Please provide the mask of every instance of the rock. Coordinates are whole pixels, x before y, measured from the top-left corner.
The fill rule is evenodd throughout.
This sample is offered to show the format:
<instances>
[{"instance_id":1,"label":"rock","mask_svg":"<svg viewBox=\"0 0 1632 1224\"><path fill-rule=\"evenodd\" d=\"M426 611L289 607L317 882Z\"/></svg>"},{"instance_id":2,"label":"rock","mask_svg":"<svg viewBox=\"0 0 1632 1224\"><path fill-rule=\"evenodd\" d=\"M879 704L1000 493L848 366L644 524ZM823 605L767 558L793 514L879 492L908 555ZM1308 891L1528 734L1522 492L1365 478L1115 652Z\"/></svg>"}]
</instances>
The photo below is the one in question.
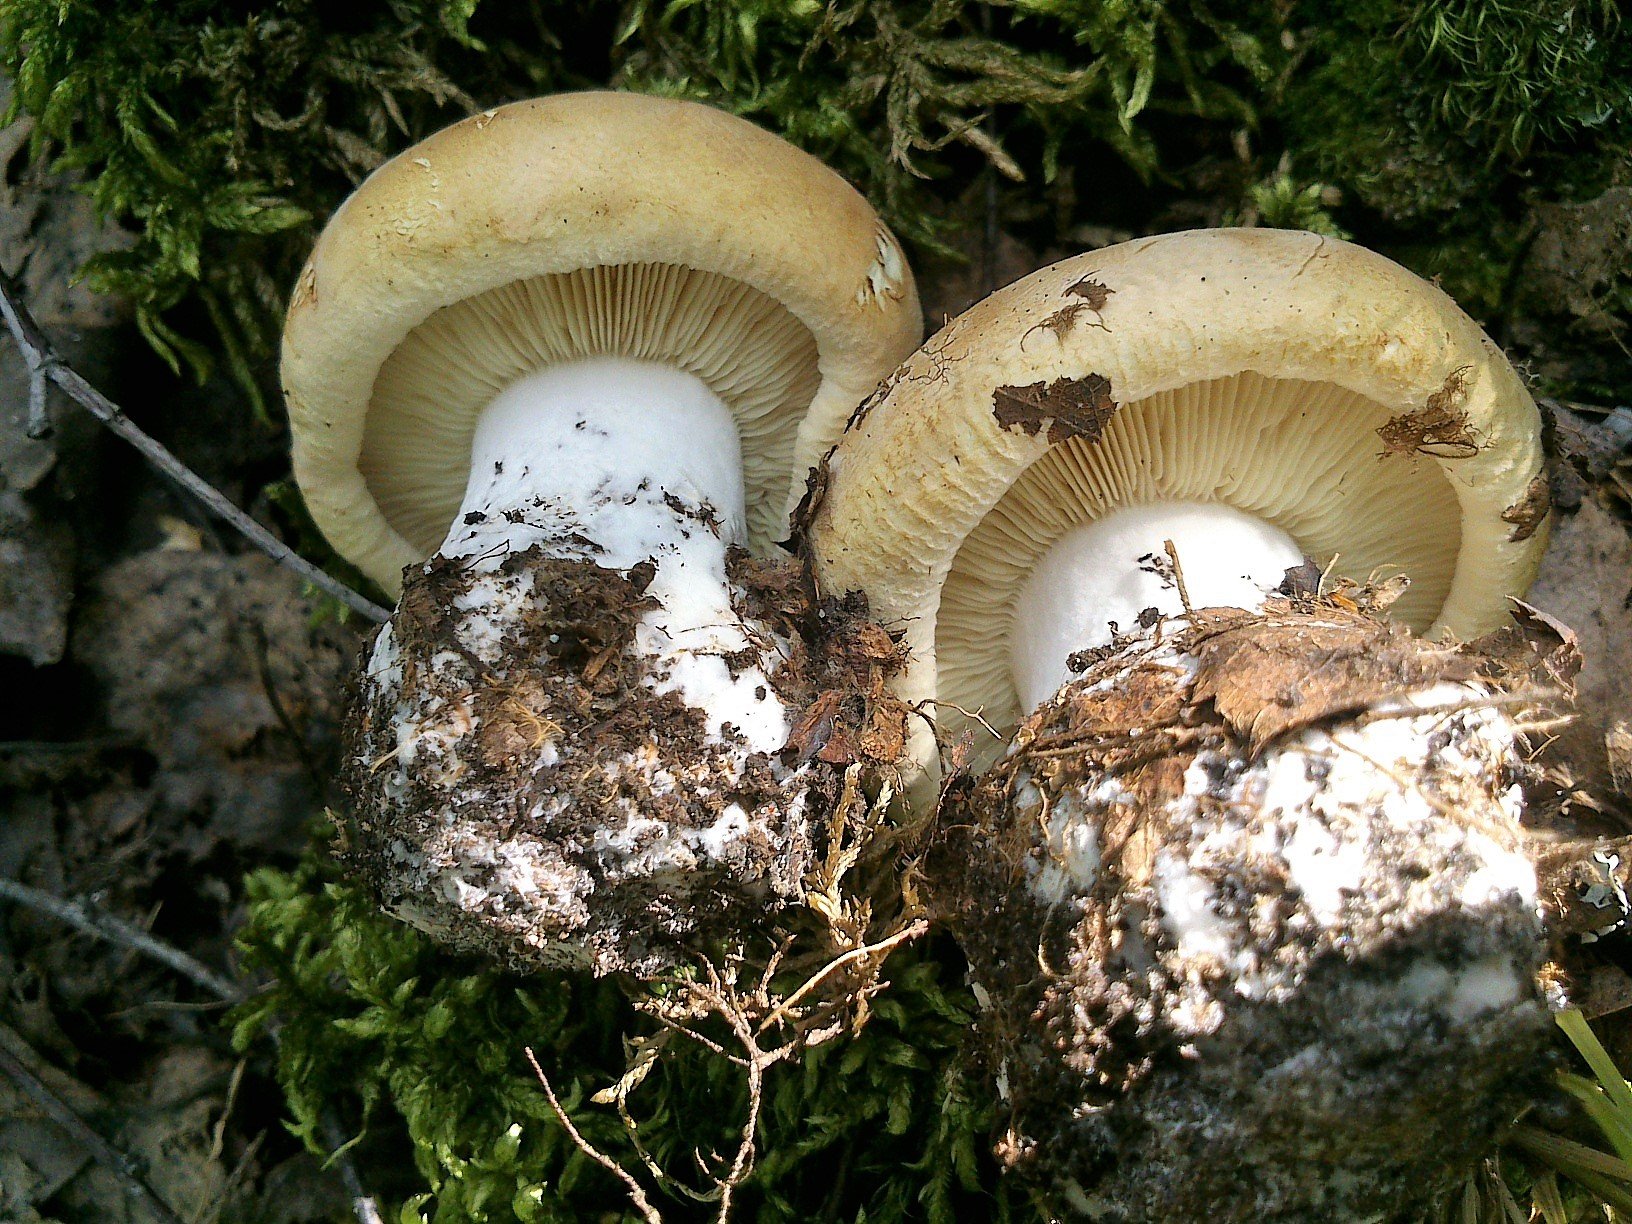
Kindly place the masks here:
<instances>
[{"instance_id":1,"label":"rock","mask_svg":"<svg viewBox=\"0 0 1632 1224\"><path fill-rule=\"evenodd\" d=\"M23 495L8 488L0 488L0 654L18 654L38 667L61 660L67 637L67 617L72 598L74 543L72 530L60 519L45 519Z\"/></svg>"},{"instance_id":2,"label":"rock","mask_svg":"<svg viewBox=\"0 0 1632 1224\"><path fill-rule=\"evenodd\" d=\"M1575 783L1601 795L1616 788L1605 738L1616 722L1632 718L1632 539L1625 525L1589 495L1574 515L1558 515L1553 525L1551 541L1528 600L1576 631L1583 664L1577 680L1576 720L1558 731L1552 757L1567 767Z\"/></svg>"},{"instance_id":3,"label":"rock","mask_svg":"<svg viewBox=\"0 0 1632 1224\"><path fill-rule=\"evenodd\" d=\"M151 783L163 819L177 822L175 834L195 856L206 855L221 838L241 847L298 848L302 826L321 807L320 779L336 743L341 689L356 648L355 631L333 623L312 626L312 606L302 594L299 579L258 554L230 556L204 551L156 549L126 558L96 577L73 635L72 652L101 682L110 726L147 749L158 766Z\"/></svg>"},{"instance_id":4,"label":"rock","mask_svg":"<svg viewBox=\"0 0 1632 1224\"><path fill-rule=\"evenodd\" d=\"M52 416L61 426L56 438L28 438L26 424L30 374L20 353L8 338L0 341L0 654L16 654L39 666L60 661L65 646L77 547L67 507L93 481L86 464L94 461L99 426L52 395ZM0 131L0 265L17 280L29 309L69 363L96 383L110 371L123 347L120 325L129 313L123 302L95 293L75 278L79 267L90 256L129 245L130 236L101 222L89 197L77 190L76 180L26 161L31 120L23 119ZM0 111L10 101L9 83L0 78Z\"/></svg>"}]
</instances>

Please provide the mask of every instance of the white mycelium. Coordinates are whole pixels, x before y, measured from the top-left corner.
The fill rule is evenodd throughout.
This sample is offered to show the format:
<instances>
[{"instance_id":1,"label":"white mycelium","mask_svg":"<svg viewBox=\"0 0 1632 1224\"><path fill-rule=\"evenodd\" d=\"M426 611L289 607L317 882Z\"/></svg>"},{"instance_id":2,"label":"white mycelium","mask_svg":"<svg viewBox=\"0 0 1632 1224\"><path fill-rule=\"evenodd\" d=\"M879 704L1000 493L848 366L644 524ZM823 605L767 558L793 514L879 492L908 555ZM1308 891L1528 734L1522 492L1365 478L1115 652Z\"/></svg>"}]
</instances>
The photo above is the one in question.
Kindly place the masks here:
<instances>
[{"instance_id":1,"label":"white mycelium","mask_svg":"<svg viewBox=\"0 0 1632 1224\"><path fill-rule=\"evenodd\" d=\"M1072 678L1066 661L1073 653L1110 643L1113 623L1121 633L1133 632L1148 608L1170 617L1183 611L1179 590L1164 550L1164 541L1174 543L1191 606L1256 608L1304 558L1300 549L1287 533L1261 519L1218 503L1162 502L1124 508L1069 531L1041 557L1017 599L1011 639L1011 667L1023 710L1032 710Z\"/></svg>"},{"instance_id":2,"label":"white mycelium","mask_svg":"<svg viewBox=\"0 0 1632 1224\"><path fill-rule=\"evenodd\" d=\"M1514 844L1522 804L1518 787L1503 780L1516 751L1514 724L1477 686L1442 681L1373 707L1364 718L1302 729L1252 760L1230 751L1201 750L1184 770L1182 790L1162 799L1163 846L1155 853L1152 883L1175 977L1228 982L1227 991L1244 999L1285 1001L1295 994L1312 958L1349 946L1357 931L1403 934L1446 913L1537 913L1535 866ZM1044 905L1086 907L1097 879L1102 831L1118 810L1153 801L1130 793L1122 779L1108 776L1046 795L1032 779L1021 780L1013 802L1013 827L1037 830L1027 868L1028 890ZM1434 999L1424 993L1433 977L1413 976L1392 984L1397 1003L1433 1005L1453 1020L1512 1003L1529 986L1516 962L1484 959L1446 975ZM1275 880L1274 923L1299 941L1295 953L1265 941L1265 918L1237 896L1243 877ZM1176 688L1194 682L1195 657L1141 639L1126 654L1171 671ZM1198 998L1190 1015L1211 1017L1196 1033L1214 1028L1222 1013ZM1111 660L1106 679L1083 687L1090 693L1132 673Z\"/></svg>"},{"instance_id":3,"label":"white mycelium","mask_svg":"<svg viewBox=\"0 0 1632 1224\"><path fill-rule=\"evenodd\" d=\"M664 958L645 944L650 923L670 935L687 929L686 900L700 870L711 872L712 885L753 899L786 894L798 882L797 856L790 879L769 879L766 854L803 845L808 833L800 778L775 758L789 737L790 715L770 683L782 643L735 610L726 568L727 548L746 539L740 439L730 410L696 377L666 366L621 358L597 358L550 368L500 390L478 420L464 502L432 566L453 561L460 571L449 643L406 667L393 625L380 631L365 679L364 698L376 710L388 710L387 752L367 766L368 787L421 830L393 877L392 908L415 924L456 939L469 921L491 928L519 956L606 969L650 967ZM674 694L701 719L701 741L680 754L668 751L673 727L641 726L643 740L616 751L576 744L558 720L571 715L527 696L528 670L512 667L513 642L538 611L532 573L521 554L589 564L622 574L648 561L656 566L628 647L641 685L654 694ZM520 793L470 787L463 776L484 751L476 706L483 689L515 690L531 721L522 721L535 776L565 761L551 779ZM725 798L751 768L781 793L751 808Z\"/></svg>"}]
</instances>

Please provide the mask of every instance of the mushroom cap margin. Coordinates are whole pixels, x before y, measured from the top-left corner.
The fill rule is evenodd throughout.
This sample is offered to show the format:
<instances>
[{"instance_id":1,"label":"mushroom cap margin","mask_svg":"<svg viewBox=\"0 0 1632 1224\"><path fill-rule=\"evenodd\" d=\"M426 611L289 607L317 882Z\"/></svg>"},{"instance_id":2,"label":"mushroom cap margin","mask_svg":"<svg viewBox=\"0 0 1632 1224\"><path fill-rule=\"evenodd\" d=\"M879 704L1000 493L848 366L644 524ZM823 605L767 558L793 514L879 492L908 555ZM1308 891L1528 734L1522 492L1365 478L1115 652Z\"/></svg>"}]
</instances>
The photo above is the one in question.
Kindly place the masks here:
<instances>
[{"instance_id":1,"label":"mushroom cap margin","mask_svg":"<svg viewBox=\"0 0 1632 1224\"><path fill-rule=\"evenodd\" d=\"M291 420L293 469L315 521L337 550L394 595L402 567L424 558L387 523L357 465L370 398L379 369L404 337L438 309L516 280L598 266L645 262L678 264L736 279L778 301L815 336L821 384L800 428L787 499L790 509L803 489L804 473L837 436L851 410L922 337L917 292L898 243L858 192L815 158L747 121L703 104L632 94L590 92L522 101L474 115L422 141L379 167L331 218L293 289L284 329L281 375Z\"/></svg>"},{"instance_id":2,"label":"mushroom cap margin","mask_svg":"<svg viewBox=\"0 0 1632 1224\"><path fill-rule=\"evenodd\" d=\"M1119 406L1188 384L1246 373L1333 383L1405 412L1422 407L1454 377L1463 380L1457 407L1481 442L1476 454L1452 458L1414 455L1399 462L1439 463L1462 509L1461 542L1449 595L1428 633L1468 638L1501 624L1509 595L1521 595L1535 575L1546 540L1545 528L1522 540L1503 513L1519 506L1543 470L1539 411L1502 352L1443 291L1381 255L1350 243L1301 231L1238 229L1182 231L1095 250L1038 270L970 307L911 355L845 433L829 461L827 489L809 527L819 580L828 591L861 590L882 622L904 630L912 661L896 683L902 697L916 704L936 697L935 632L942 588L964 539L1050 444L1045 432L1003 428L993 414L996 388L1101 376ZM1095 325L1049 326L1050 315L1085 298L1069 291L1089 279L1109 291ZM910 749L916 768L933 771L936 748L928 725L920 722Z\"/></svg>"}]
</instances>

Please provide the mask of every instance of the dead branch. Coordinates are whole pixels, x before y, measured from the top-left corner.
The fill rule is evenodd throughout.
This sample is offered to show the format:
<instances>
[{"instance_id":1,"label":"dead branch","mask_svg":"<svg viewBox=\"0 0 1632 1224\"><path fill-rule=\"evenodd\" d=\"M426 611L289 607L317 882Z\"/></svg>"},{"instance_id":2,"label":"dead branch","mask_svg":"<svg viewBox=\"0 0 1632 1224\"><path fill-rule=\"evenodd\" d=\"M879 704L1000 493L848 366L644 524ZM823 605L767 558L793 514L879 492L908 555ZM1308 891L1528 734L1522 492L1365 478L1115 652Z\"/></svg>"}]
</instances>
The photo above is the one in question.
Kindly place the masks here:
<instances>
[{"instance_id":1,"label":"dead branch","mask_svg":"<svg viewBox=\"0 0 1632 1224\"><path fill-rule=\"evenodd\" d=\"M928 932L928 922L920 917L887 938L876 943L855 948L836 957L810 978L771 1011L759 1024L756 1031L763 1033L776 1022L785 1018L794 1006L838 969L852 961L873 958L881 959L896 947L919 937Z\"/></svg>"},{"instance_id":2,"label":"dead branch","mask_svg":"<svg viewBox=\"0 0 1632 1224\"><path fill-rule=\"evenodd\" d=\"M250 997L250 990L219 974L191 956L155 938L139 928L86 902L66 900L0 875L0 897L54 917L80 931L130 949L159 962L226 1002L239 1003ZM354 1164L342 1150L346 1142L335 1119L326 1114L321 1119L325 1142L338 1154L333 1158L360 1224L385 1224L375 1201L364 1187ZM268 1031L275 1046L279 1043L279 1031L274 1027Z\"/></svg>"},{"instance_id":3,"label":"dead branch","mask_svg":"<svg viewBox=\"0 0 1632 1224\"><path fill-rule=\"evenodd\" d=\"M99 392L63 360L24 306L21 292L13 280L0 271L0 313L30 372L28 432L33 437L44 437L51 431L46 410L46 386L53 384L112 431L136 448L160 473L225 522L272 559L365 618L380 624L387 621L391 613L305 560L129 420L121 408Z\"/></svg>"},{"instance_id":4,"label":"dead branch","mask_svg":"<svg viewBox=\"0 0 1632 1224\"><path fill-rule=\"evenodd\" d=\"M552 1087L530 1046L524 1048L524 1053L544 1091L549 1105L572 1141L584 1154L617 1177L625 1185L630 1201L648 1224L662 1224L662 1217L650 1204L638 1182L614 1160L584 1139L560 1104Z\"/></svg>"},{"instance_id":5,"label":"dead branch","mask_svg":"<svg viewBox=\"0 0 1632 1224\"><path fill-rule=\"evenodd\" d=\"M128 1154L116 1148L91 1127L50 1089L4 1042L0 1042L0 1070L56 1124L89 1153L95 1162L105 1168L117 1178L128 1195L140 1203L153 1218L164 1224L183 1224L181 1217L164 1201L142 1177L138 1163ZM28 1048L18 1035L8 1034L10 1040Z\"/></svg>"},{"instance_id":6,"label":"dead branch","mask_svg":"<svg viewBox=\"0 0 1632 1224\"><path fill-rule=\"evenodd\" d=\"M63 899L5 877L0 877L0 897L53 917L80 931L133 950L161 963L221 999L239 1003L248 997L248 991L187 954L154 938L141 929L86 902Z\"/></svg>"}]
</instances>

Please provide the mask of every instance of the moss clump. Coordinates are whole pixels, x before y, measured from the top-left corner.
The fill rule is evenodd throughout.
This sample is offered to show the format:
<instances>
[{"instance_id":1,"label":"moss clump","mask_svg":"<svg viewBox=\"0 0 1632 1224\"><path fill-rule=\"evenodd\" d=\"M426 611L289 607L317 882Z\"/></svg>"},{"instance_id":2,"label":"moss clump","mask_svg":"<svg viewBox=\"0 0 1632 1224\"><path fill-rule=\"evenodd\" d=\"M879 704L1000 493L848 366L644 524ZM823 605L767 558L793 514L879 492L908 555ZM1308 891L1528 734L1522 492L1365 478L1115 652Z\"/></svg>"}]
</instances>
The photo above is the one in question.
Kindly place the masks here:
<instances>
[{"instance_id":1,"label":"moss clump","mask_svg":"<svg viewBox=\"0 0 1632 1224\"><path fill-rule=\"evenodd\" d=\"M1632 45L1610 0L1372 0L1222 5L1204 0L554 0L523 10L465 0L398 0L357 15L303 0L263 0L248 8L218 0L138 0L104 12L83 0L7 0L0 8L0 65L17 79L15 110L36 117L35 141L81 171L104 213L136 230L134 250L101 258L88 269L94 284L132 297L147 338L173 362L223 360L254 395L265 389L283 295L320 219L383 157L464 110L546 90L602 84L705 99L756 120L827 160L857 183L898 231L921 246L950 240L968 183L986 173L1024 184L1002 198L1024 202L1014 220L1042 247L1085 222L1143 227L1229 220L1349 231L1432 275L1486 320L1506 310L1542 204L1581 201L1632 177ZM207 343L181 306L207 311L217 337ZM1604 300L1617 335L1626 319L1624 302Z\"/></svg>"},{"instance_id":2,"label":"moss clump","mask_svg":"<svg viewBox=\"0 0 1632 1224\"><path fill-rule=\"evenodd\" d=\"M1288 89L1282 115L1291 141L1315 160L1321 172L1343 183L1389 220L1404 222L1438 214L1497 194L1521 177L1534 180L1550 193L1562 186L1589 187L1632 137L1632 42L1621 32L1617 6L1604 0L1544 0L1526 5L1484 0L1367 0L1354 4L1317 0L1297 6L1299 34L1308 59Z\"/></svg>"},{"instance_id":3,"label":"moss clump","mask_svg":"<svg viewBox=\"0 0 1632 1224\"><path fill-rule=\"evenodd\" d=\"M1632 41L1622 32L1617 7L1602 0L1549 0L1523 5L1484 0L1372 0L1350 5L1319 0L1299 6L1301 61L1274 110L1299 158L1374 214L1372 239L1426 275L1437 276L1466 307L1486 320L1506 316L1536 224L1537 209L1551 202L1586 200L1627 175L1626 149L1632 140Z\"/></svg>"},{"instance_id":4,"label":"moss clump","mask_svg":"<svg viewBox=\"0 0 1632 1224\"><path fill-rule=\"evenodd\" d=\"M636 0L628 7L621 82L710 101L763 123L834 164L868 193L894 228L919 243L934 237L932 194L925 183L950 178L954 192L984 164L1016 182L1052 179L1066 146L1107 149L1145 175L1156 171L1161 159L1157 141L1137 120L1152 104L1196 118L1252 121L1251 82L1270 77L1269 56L1257 36L1212 14L1206 6L1149 0L1020 0L1010 5L921 0L888 4L867 0L794 0Z\"/></svg>"},{"instance_id":5,"label":"moss clump","mask_svg":"<svg viewBox=\"0 0 1632 1224\"><path fill-rule=\"evenodd\" d=\"M34 146L82 173L104 215L135 230L136 245L86 268L93 285L131 298L147 340L174 365L225 361L248 392L259 397L285 294L322 218L383 158L464 111L530 94L600 83L706 99L755 119L832 162L861 186L906 236L928 240L937 203L926 181L961 179L988 163L1012 179L1051 175L1067 142L1106 145L1148 174L1159 162L1157 143L1137 122L1148 106L1237 122L1251 117L1250 82L1268 74L1259 43L1192 0L1020 0L1015 5L928 0L884 4L869 0L590 0L541 4L530 15L472 0L398 0L355 13L307 0L266 0L247 6L216 0L138 0L110 8L79 0L7 0L0 8L0 67L17 80L13 112L35 117ZM213 323L212 342L176 322L178 306L200 303Z\"/></svg>"},{"instance_id":6,"label":"moss clump","mask_svg":"<svg viewBox=\"0 0 1632 1224\"><path fill-rule=\"evenodd\" d=\"M623 1188L568 1141L525 1057L533 1048L566 1111L587 1140L641 1178L667 1220L712 1218L714 1208L656 1184L613 1108L589 1098L619 1080L642 1048L660 1051L626 1099L647 1155L701 1192L709 1188L691 1153L734 1153L749 1104L742 1068L695 1041L661 1038L662 1028L635 1007L634 987L573 975L513 976L441 953L419 932L380 915L358 889L333 881L331 868L313 864L291 873L262 870L249 878L250 918L239 939L247 966L272 977L271 986L235 1017L241 1047L276 1028L279 1071L297 1133L315 1150L326 1153L319 1122L325 1111L368 1133L380 1160L364 1163L367 1174L411 1158L419 1176L399 1190L406 1221L579 1221L627 1209ZM767 1071L753 1172L735 1194L740 1218L787 1222L815 1219L887 1221L1009 1218L1010 1199L986 1153L995 1111L980 1083L966 1074L958 1049L973 1016L973 1000L929 951L908 949L887 961L888 988L873 1000L871 1019L854 1038L831 1041ZM729 1029L702 1021L703 1034L729 1044Z\"/></svg>"}]
</instances>

